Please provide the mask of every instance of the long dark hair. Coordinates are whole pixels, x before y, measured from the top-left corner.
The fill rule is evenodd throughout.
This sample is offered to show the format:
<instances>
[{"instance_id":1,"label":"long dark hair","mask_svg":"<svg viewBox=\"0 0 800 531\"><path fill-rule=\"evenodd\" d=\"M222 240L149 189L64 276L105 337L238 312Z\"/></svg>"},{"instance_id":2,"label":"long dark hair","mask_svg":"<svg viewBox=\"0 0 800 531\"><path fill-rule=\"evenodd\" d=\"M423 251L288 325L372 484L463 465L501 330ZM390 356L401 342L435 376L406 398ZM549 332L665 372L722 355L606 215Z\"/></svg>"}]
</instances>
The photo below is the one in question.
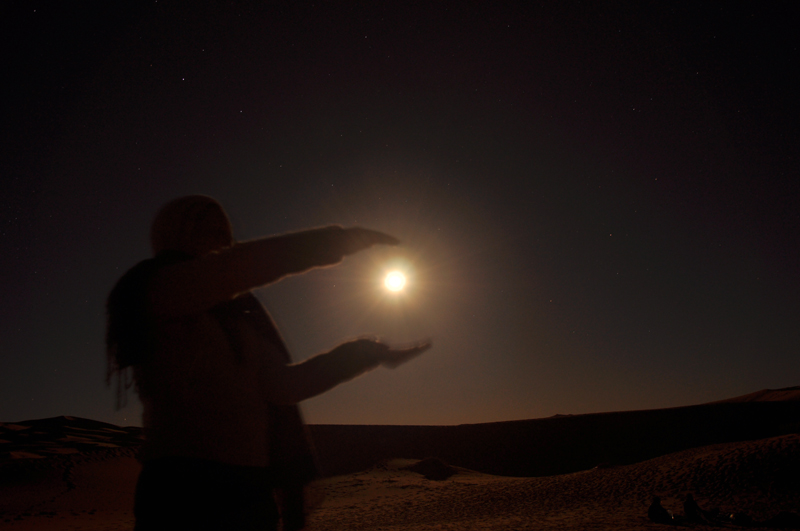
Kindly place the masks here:
<instances>
[{"instance_id":1,"label":"long dark hair","mask_svg":"<svg viewBox=\"0 0 800 531\"><path fill-rule=\"evenodd\" d=\"M148 300L148 285L152 277L159 268L193 258L189 254L179 251L163 251L154 258L139 263L130 270L119 280L110 293L106 305L107 322L106 331L106 343L107 365L106 384L111 385L112 380L116 379L117 410L127 404L127 391L134 383L129 368L148 362L155 347L155 324Z\"/></svg>"}]
</instances>

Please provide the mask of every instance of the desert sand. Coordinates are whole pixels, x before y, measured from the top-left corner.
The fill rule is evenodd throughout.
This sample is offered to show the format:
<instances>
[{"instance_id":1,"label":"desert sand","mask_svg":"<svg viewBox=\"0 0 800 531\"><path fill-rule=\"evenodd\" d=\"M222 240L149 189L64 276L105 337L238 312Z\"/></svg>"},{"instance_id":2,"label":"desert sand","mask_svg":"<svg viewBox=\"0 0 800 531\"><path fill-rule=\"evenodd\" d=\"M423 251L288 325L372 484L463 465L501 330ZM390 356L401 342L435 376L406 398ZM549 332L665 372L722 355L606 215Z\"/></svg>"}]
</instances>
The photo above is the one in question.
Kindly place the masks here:
<instances>
[{"instance_id":1,"label":"desert sand","mask_svg":"<svg viewBox=\"0 0 800 531\"><path fill-rule=\"evenodd\" d=\"M798 487L789 487L800 467L800 435L792 435L765 440L717 445L690 450L627 466L594 469L570 474L538 478L512 478L488 475L462 469L444 481L429 480L420 474L403 469L413 462L397 460L387 462L364 472L322 480L325 500L312 516L313 529L438 530L483 529L488 530L531 529L607 529L630 530L665 528L646 519L647 508L654 493L661 495L664 507L680 515L685 492L693 492L702 508L718 507L722 513L748 512L755 520L766 520L781 511L796 511L800 506Z\"/></svg>"},{"instance_id":2,"label":"desert sand","mask_svg":"<svg viewBox=\"0 0 800 531\"><path fill-rule=\"evenodd\" d=\"M550 459L545 451L533 456L517 454L521 445L502 440L517 430L523 438L537 425L543 436L564 440L557 430L570 430L571 437L591 427L597 433L619 432L622 438L636 437L637 430L620 424L622 418L651 428L643 419L662 416L665 410L638 412L631 417L607 414L570 416L571 423L553 422L565 417L462 427L391 427L409 434L404 441L418 441L420 435L441 437L428 448L441 448L442 441L465 448L451 448L451 456L473 456L472 464L482 465L476 457L486 453L486 464L481 471L462 467L437 456L411 455L424 450L383 445L383 450L404 454L378 460L365 467L319 480L313 487L318 504L310 515L309 530L615 529L630 530L666 528L647 519L647 508L653 495L660 495L663 506L677 515L683 514L682 499L690 491L704 509L718 508L721 515L742 512L762 523L782 511L800 513L800 436L796 432L798 409L780 406L771 421L772 436L700 445L629 463L599 462L582 470L532 477L514 477L485 472L518 461L522 470ZM133 529L132 500L139 465L135 458L142 430L135 428L123 428L85 419L60 417L52 419L0 424L0 528L15 530L127 530ZM320 453L323 467L332 470L356 466L353 461L325 458L330 452L353 453L348 437L365 438L386 433L386 427L350 427L316 430L311 431L325 451ZM601 450L614 439L610 435L592 441L576 440L571 448L582 456L577 462L555 452L557 465L567 469L591 456L625 455ZM716 404L669 410L667 414L705 422L704 407L717 414L735 414L735 409L751 400L730 400L723 410ZM499 443L489 450L478 447L494 432ZM648 439L641 438L645 453L661 448ZM681 437L666 438L681 446L690 442ZM783 391L782 403L798 403ZM597 430L607 420L611 430ZM691 525L697 529L712 529L710 525ZM621 447L636 448L628 439ZM498 460L497 452L513 453ZM723 527L736 528L732 523L718 523Z\"/></svg>"}]
</instances>

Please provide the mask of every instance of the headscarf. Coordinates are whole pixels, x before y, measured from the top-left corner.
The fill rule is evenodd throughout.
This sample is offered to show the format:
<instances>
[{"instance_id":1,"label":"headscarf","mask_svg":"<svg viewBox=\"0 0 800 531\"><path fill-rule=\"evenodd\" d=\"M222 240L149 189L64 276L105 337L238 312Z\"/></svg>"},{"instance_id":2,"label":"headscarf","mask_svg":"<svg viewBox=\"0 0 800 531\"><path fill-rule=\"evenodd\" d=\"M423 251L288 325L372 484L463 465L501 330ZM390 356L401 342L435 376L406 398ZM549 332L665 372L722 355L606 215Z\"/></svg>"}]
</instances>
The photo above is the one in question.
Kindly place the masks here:
<instances>
[{"instance_id":1,"label":"headscarf","mask_svg":"<svg viewBox=\"0 0 800 531\"><path fill-rule=\"evenodd\" d=\"M184 251L188 249L191 243L194 230L198 222L203 216L206 209L216 207L224 214L224 210L216 200L210 197L202 195L191 195L172 200L160 209L153 222L150 236L154 256L166 250L177 250Z\"/></svg>"}]
</instances>

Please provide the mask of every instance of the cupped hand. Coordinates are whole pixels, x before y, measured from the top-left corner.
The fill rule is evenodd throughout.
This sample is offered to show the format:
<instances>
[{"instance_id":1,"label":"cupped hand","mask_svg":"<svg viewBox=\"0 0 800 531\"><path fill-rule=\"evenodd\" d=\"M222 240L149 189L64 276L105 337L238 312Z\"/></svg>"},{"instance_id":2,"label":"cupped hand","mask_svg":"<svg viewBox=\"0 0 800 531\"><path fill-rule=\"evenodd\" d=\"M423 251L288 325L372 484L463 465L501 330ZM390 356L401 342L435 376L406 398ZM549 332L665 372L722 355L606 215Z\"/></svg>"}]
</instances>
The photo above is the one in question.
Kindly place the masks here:
<instances>
[{"instance_id":1,"label":"cupped hand","mask_svg":"<svg viewBox=\"0 0 800 531\"><path fill-rule=\"evenodd\" d=\"M420 341L411 345L398 348L393 348L377 339L364 337L343 344L337 348L355 353L369 366L374 367L382 365L392 369L397 367L405 363L418 356L430 348L432 344L430 340Z\"/></svg>"},{"instance_id":2,"label":"cupped hand","mask_svg":"<svg viewBox=\"0 0 800 531\"><path fill-rule=\"evenodd\" d=\"M420 355L432 346L431 340L425 340L403 348L388 348L382 353L380 363L388 368L393 369L403 364Z\"/></svg>"}]
</instances>

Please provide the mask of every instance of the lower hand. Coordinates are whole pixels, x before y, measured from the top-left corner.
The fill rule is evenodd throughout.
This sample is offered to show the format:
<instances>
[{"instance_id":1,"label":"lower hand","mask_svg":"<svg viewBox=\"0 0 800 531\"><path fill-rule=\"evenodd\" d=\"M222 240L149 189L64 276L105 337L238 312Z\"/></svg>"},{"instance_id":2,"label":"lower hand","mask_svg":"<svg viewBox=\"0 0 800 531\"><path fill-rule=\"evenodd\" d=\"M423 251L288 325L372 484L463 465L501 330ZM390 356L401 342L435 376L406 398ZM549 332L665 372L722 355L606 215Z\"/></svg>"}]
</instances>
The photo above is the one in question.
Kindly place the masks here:
<instances>
[{"instance_id":1,"label":"lower hand","mask_svg":"<svg viewBox=\"0 0 800 531\"><path fill-rule=\"evenodd\" d=\"M405 363L418 356L430 348L432 344L430 340L420 341L409 346L398 348L393 348L386 344L374 339L361 338L345 344L341 347L358 351L375 365L383 365L392 369L397 367Z\"/></svg>"},{"instance_id":2,"label":"lower hand","mask_svg":"<svg viewBox=\"0 0 800 531\"><path fill-rule=\"evenodd\" d=\"M389 348L384 352L380 363L388 368L393 369L405 363L418 356L430 348L433 343L429 340L424 340L407 347L401 348Z\"/></svg>"}]
</instances>

